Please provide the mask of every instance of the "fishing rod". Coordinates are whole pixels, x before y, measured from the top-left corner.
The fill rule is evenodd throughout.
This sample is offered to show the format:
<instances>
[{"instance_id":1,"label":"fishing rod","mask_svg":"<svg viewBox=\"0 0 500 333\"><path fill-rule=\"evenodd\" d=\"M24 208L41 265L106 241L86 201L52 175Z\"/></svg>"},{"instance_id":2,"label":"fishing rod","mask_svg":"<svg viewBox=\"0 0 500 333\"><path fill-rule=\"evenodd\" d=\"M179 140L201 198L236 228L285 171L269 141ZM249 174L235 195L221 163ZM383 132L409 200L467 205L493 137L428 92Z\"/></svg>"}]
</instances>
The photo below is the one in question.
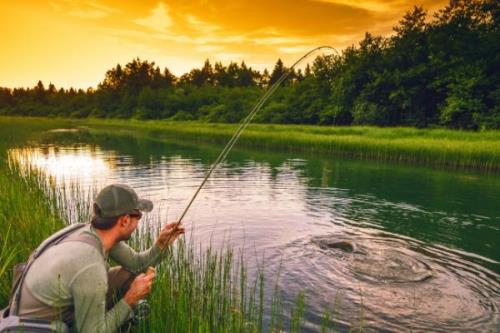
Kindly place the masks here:
<instances>
[{"instance_id":1,"label":"fishing rod","mask_svg":"<svg viewBox=\"0 0 500 333\"><path fill-rule=\"evenodd\" d=\"M263 105L289 75L293 72L294 68L312 54L323 49L333 51L337 53L336 49L330 46L320 46L308 52L300 58L284 73L281 76L265 93L252 109L250 113L243 119L236 131L216 159L191 198L177 222L174 228L176 228L181 224L184 217L208 179L213 172L226 157L244 130L249 124L257 112L261 109Z\"/></svg>"}]
</instances>

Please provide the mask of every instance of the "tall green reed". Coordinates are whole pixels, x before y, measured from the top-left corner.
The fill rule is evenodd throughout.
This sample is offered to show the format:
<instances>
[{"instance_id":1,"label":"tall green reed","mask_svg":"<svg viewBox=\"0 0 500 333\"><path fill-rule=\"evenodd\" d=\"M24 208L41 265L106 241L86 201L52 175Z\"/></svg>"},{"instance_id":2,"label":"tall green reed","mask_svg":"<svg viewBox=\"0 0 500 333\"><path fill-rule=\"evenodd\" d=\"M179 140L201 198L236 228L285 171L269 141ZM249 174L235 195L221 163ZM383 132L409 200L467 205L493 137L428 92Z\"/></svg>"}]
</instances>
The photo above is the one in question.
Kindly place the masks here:
<instances>
[{"instance_id":1,"label":"tall green reed","mask_svg":"<svg viewBox=\"0 0 500 333\"><path fill-rule=\"evenodd\" d=\"M245 260L242 253L235 255L235 251L229 247L217 248L197 246L194 241L181 240L168 251L159 267L154 289L149 298L152 310L149 320L134 329L138 332L259 332L300 331L301 322L305 306L303 297L299 296L296 304L286 307L280 298L277 286L270 311L277 320L264 324L266 316L264 273L259 271L254 281L249 281ZM9 168L0 169L0 222L7 227L8 232L0 234L0 258L2 259L0 269L0 307L7 304L12 277L11 273L13 264L25 261L32 250L45 238L68 223L88 221L90 212L91 193L95 193L94 189L84 191L75 184L70 186L70 191L57 191L54 182L32 169L19 169L12 161ZM136 248L145 248L151 245L161 226L159 221L145 221L133 239Z\"/></svg>"},{"instance_id":2,"label":"tall green reed","mask_svg":"<svg viewBox=\"0 0 500 333\"><path fill-rule=\"evenodd\" d=\"M31 251L48 236L65 225L64 221L57 207L54 191L50 192L37 172L24 172L24 176L13 165L9 168L4 166L0 168L0 225L2 229L0 233L0 243L2 247L1 260L3 268L0 272L0 306L6 305L9 293L12 275L12 268L14 264L26 261Z\"/></svg>"},{"instance_id":3,"label":"tall green reed","mask_svg":"<svg viewBox=\"0 0 500 333\"><path fill-rule=\"evenodd\" d=\"M279 332L284 331L297 332L301 330L305 306L304 297L301 293L294 304L285 304L281 298L278 280L269 282L275 283L273 302L269 306L265 304L267 290L263 271L259 267L250 280L244 255L228 246L223 246L217 249L210 245L202 246L192 238L179 240L165 255L164 259L158 268L154 289L149 298L152 310L150 319L136 328L136 332ZM144 241L150 244L159 228L159 222L145 221L133 240L137 247L144 247Z\"/></svg>"}]
</instances>

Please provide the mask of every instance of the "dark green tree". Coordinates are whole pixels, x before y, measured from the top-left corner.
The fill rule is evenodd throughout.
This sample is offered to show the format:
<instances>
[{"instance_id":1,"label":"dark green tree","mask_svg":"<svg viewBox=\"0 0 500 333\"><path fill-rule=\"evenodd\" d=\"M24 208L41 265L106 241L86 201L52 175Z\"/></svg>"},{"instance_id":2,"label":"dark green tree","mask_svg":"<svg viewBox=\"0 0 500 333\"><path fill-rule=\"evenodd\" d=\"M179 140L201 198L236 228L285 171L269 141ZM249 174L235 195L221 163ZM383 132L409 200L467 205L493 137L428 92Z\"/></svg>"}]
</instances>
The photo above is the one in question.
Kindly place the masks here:
<instances>
[{"instance_id":1,"label":"dark green tree","mask_svg":"<svg viewBox=\"0 0 500 333\"><path fill-rule=\"evenodd\" d=\"M285 73L287 69L285 68L283 63L281 59L278 59L270 76L269 83L269 85L273 85L276 81L278 81L281 76Z\"/></svg>"}]
</instances>

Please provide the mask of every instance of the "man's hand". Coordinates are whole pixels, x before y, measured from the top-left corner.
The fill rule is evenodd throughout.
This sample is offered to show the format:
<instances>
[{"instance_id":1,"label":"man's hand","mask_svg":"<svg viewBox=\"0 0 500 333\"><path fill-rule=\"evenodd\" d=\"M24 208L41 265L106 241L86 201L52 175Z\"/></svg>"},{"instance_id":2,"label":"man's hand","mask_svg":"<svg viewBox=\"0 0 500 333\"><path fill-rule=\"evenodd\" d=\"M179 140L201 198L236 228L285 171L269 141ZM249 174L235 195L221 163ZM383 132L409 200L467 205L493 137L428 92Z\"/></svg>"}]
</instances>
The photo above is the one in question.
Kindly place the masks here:
<instances>
[{"instance_id":1,"label":"man's hand","mask_svg":"<svg viewBox=\"0 0 500 333\"><path fill-rule=\"evenodd\" d=\"M139 274L134 280L130 286L128 290L124 296L125 301L131 306L135 305L137 302L147 296L151 291L152 283L156 275L155 273L150 273L148 274Z\"/></svg>"},{"instance_id":2,"label":"man's hand","mask_svg":"<svg viewBox=\"0 0 500 333\"><path fill-rule=\"evenodd\" d=\"M157 246L161 248L161 249L165 249L169 246L174 243L177 238L181 235L185 233L185 228L180 225L176 222L172 223L170 223L165 226L161 231L156 241Z\"/></svg>"}]
</instances>

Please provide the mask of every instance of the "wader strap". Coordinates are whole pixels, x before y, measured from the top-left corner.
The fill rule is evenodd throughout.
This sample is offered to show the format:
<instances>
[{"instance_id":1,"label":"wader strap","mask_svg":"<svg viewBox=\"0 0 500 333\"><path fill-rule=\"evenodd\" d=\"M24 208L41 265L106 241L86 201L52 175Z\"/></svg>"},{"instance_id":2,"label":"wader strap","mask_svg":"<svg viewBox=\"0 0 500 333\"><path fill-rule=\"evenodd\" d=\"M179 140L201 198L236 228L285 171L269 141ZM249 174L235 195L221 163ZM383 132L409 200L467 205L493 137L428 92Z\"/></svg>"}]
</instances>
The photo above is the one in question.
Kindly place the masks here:
<instances>
[{"instance_id":1,"label":"wader strap","mask_svg":"<svg viewBox=\"0 0 500 333\"><path fill-rule=\"evenodd\" d=\"M26 276L28 271L35 259L39 257L44 251L50 247L59 243L67 237L88 224L75 224L65 228L50 237L41 244L30 256L27 263L25 268L21 276L17 282L14 288L14 292L10 304L10 315L18 316L20 303L22 287Z\"/></svg>"},{"instance_id":2,"label":"wader strap","mask_svg":"<svg viewBox=\"0 0 500 333\"><path fill-rule=\"evenodd\" d=\"M87 233L81 234L76 235L72 234L57 243L60 244L68 242L78 242L85 243L90 245L99 251L99 252L104 258L104 250L102 246L100 241L94 236L90 234Z\"/></svg>"}]
</instances>

